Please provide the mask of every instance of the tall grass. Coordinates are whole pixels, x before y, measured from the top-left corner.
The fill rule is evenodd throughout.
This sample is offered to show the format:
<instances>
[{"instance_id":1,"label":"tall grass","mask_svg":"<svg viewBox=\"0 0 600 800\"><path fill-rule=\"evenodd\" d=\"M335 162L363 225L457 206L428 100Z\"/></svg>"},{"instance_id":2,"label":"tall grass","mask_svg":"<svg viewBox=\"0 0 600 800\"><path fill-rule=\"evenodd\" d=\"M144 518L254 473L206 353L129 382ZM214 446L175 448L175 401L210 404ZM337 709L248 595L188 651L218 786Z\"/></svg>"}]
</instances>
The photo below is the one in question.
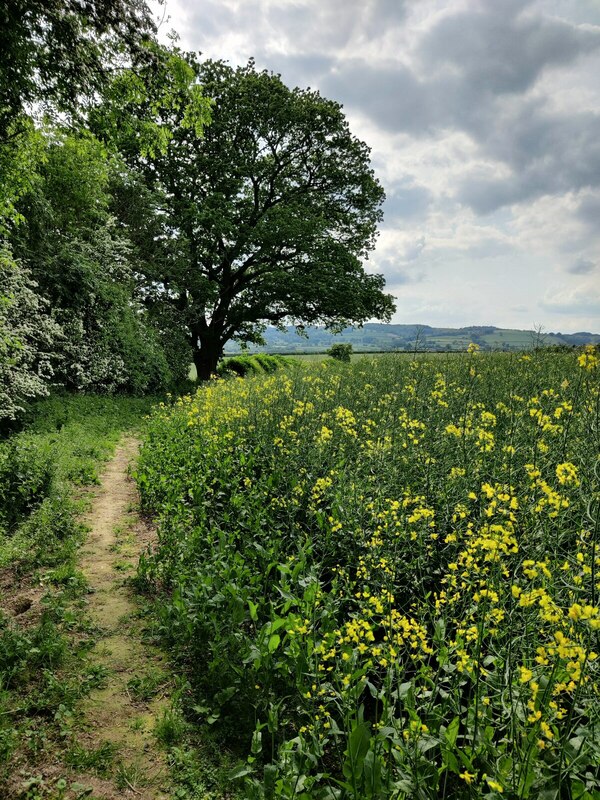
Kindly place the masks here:
<instances>
[{"instance_id":1,"label":"tall grass","mask_svg":"<svg viewBox=\"0 0 600 800\"><path fill-rule=\"evenodd\" d=\"M85 655L93 644L93 634L80 602L86 591L85 577L77 570L77 552L85 531L78 518L86 505L84 487L97 483L103 462L108 459L124 429L139 428L143 415L151 410L152 399L141 399L66 395L43 400L33 407L23 430L0 442L0 797L54 798L67 796L60 787L67 784L60 773L48 783L41 778L41 764L56 764L69 756L69 748L82 749L75 743L78 701L105 680L102 672L86 663Z\"/></svg>"},{"instance_id":2,"label":"tall grass","mask_svg":"<svg viewBox=\"0 0 600 800\"><path fill-rule=\"evenodd\" d=\"M33 406L22 430L0 441L0 568L10 566L22 571L41 565L65 561L76 537L77 525L74 518L80 509L75 501L75 488L98 483L98 471L111 454L124 429L139 427L143 416L150 412L154 398L58 395L41 401Z\"/></svg>"}]
</instances>

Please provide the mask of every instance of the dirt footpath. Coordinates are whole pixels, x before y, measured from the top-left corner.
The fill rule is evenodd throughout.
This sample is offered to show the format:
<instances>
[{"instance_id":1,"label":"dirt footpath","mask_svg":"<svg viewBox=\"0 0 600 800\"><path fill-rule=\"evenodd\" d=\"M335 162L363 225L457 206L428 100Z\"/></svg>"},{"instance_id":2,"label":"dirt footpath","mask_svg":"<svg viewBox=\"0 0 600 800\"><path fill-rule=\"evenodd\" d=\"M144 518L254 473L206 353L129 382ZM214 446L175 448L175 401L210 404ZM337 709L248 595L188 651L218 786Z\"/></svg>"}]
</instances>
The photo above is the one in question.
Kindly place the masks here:
<instances>
[{"instance_id":1,"label":"dirt footpath","mask_svg":"<svg viewBox=\"0 0 600 800\"><path fill-rule=\"evenodd\" d=\"M88 613L91 622L99 631L95 647L90 654L91 662L106 674L104 688L94 690L84 701L81 743L86 751L104 749L113 754L110 778L96 782L93 796L107 800L128 797L140 797L146 800L157 800L170 797L168 773L163 753L157 741L154 730L168 704L164 694L167 682L161 653L143 641L137 605L125 578L134 571L140 551L152 540L153 533L131 512L136 502L135 488L127 469L137 453L138 441L129 437L123 440L101 478L101 488L85 521L91 529L79 565L90 586Z\"/></svg>"}]
</instances>

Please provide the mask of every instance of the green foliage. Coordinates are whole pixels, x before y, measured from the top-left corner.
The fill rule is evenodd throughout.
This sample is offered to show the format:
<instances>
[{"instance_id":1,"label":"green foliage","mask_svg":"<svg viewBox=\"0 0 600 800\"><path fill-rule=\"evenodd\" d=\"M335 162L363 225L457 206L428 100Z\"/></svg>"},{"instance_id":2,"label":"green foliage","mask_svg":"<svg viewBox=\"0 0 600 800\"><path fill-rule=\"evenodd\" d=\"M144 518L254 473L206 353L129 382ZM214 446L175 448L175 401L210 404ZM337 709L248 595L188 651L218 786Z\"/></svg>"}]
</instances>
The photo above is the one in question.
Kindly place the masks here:
<instances>
[{"instance_id":1,"label":"green foliage","mask_svg":"<svg viewBox=\"0 0 600 800\"><path fill-rule=\"evenodd\" d=\"M108 458L121 431L139 424L140 417L151 407L152 399L103 398L90 396L72 397L63 395L41 400L29 409L26 430L0 442L0 567L11 565L21 571L37 566L60 564L73 557L73 549L82 530L76 520L77 507L71 499L70 486L92 484L97 481L97 464Z\"/></svg>"},{"instance_id":2,"label":"green foliage","mask_svg":"<svg viewBox=\"0 0 600 800\"><path fill-rule=\"evenodd\" d=\"M3 3L0 15L0 128L0 146L3 144L16 120L34 104L44 112L71 112L76 118L84 98L92 98L106 83L108 77L127 55L138 62L143 59L146 43L155 30L151 13L146 3L135 0L117 0L90 3L84 6L77 0L28 0L24 2L10 1Z\"/></svg>"},{"instance_id":3,"label":"green foliage","mask_svg":"<svg viewBox=\"0 0 600 800\"><path fill-rule=\"evenodd\" d=\"M70 311L57 312L56 316L61 322L65 337L62 352L61 369L57 371L57 380L68 389L110 393L121 392L136 394L159 392L172 384L170 368L156 329L146 324L139 311L129 304L126 292L114 286L111 300L105 303L96 301L83 317Z\"/></svg>"},{"instance_id":4,"label":"green foliage","mask_svg":"<svg viewBox=\"0 0 600 800\"><path fill-rule=\"evenodd\" d=\"M155 411L136 476L145 510L158 514L160 547L140 562L140 581L157 589L157 625L190 685L188 713L245 750L245 759L232 774L248 798L284 797L349 800L552 797L564 785L566 794L592 800L598 793L597 633L600 617L597 589L598 461L598 359L592 349L581 354L484 355L472 352L441 359L388 357L341 366L333 361L239 381L214 381L193 395Z\"/></svg>"},{"instance_id":5,"label":"green foliage","mask_svg":"<svg viewBox=\"0 0 600 800\"><path fill-rule=\"evenodd\" d=\"M344 343L335 343L328 349L327 354L333 358L341 362L351 362L352 346L353 345Z\"/></svg>"},{"instance_id":6,"label":"green foliage","mask_svg":"<svg viewBox=\"0 0 600 800\"><path fill-rule=\"evenodd\" d=\"M190 130L198 139L203 136L204 129L211 119L211 101L203 95L202 87L197 83L198 63L193 53L182 53L175 45L167 48L155 42L148 42L145 48L147 57L144 63L118 73L104 91L101 104L90 112L90 120L93 130L113 147L131 157L152 158L165 153L175 134L173 123L183 131Z\"/></svg>"},{"instance_id":7,"label":"green foliage","mask_svg":"<svg viewBox=\"0 0 600 800\"><path fill-rule=\"evenodd\" d=\"M63 663L67 652L67 641L57 630L55 626L48 619L44 619L31 632L22 632L5 618L0 617L0 674L2 678L2 685L4 689L12 688L16 685L26 683L42 669L55 669Z\"/></svg>"},{"instance_id":8,"label":"green foliage","mask_svg":"<svg viewBox=\"0 0 600 800\"><path fill-rule=\"evenodd\" d=\"M240 356L225 359L219 366L218 374L223 375L230 373L243 377L249 374L257 374L263 371L261 364L253 356Z\"/></svg>"},{"instance_id":9,"label":"green foliage","mask_svg":"<svg viewBox=\"0 0 600 800\"><path fill-rule=\"evenodd\" d=\"M48 384L53 378L58 356L59 343L62 333L60 328L51 318L47 302L37 292L37 286L28 272L13 258L9 248L0 241L0 432L7 422L14 420L24 411L25 404L37 397L48 395Z\"/></svg>"},{"instance_id":10,"label":"green foliage","mask_svg":"<svg viewBox=\"0 0 600 800\"><path fill-rule=\"evenodd\" d=\"M0 441L0 528L9 531L32 512L49 495L54 475L54 460L52 450L48 443L16 437L6 443Z\"/></svg>"},{"instance_id":11,"label":"green foliage","mask_svg":"<svg viewBox=\"0 0 600 800\"><path fill-rule=\"evenodd\" d=\"M23 117L13 123L8 131L9 135L6 141L0 141L0 236L6 235L12 227L20 223L23 218L17 207L22 196L32 191L38 178L38 168L44 156L44 137L29 118Z\"/></svg>"},{"instance_id":12,"label":"green foliage","mask_svg":"<svg viewBox=\"0 0 600 800\"><path fill-rule=\"evenodd\" d=\"M164 146L140 159L136 137L119 145L146 188L145 205L154 204L164 211L160 217L142 214L145 229L154 231L155 257L142 266L149 286L168 287L150 298L157 304L168 302L177 308L180 322L188 334L200 380L213 374L226 341L256 342L266 321L278 323L286 317L297 324L321 322L333 327L373 317L389 318L393 307L391 297L383 293L383 277L365 273L361 260L373 247L384 194L371 169L367 146L351 135L340 106L310 90L288 89L276 75L257 71L252 63L236 70L222 62L206 61L193 65L205 96L213 99L211 121L199 137L196 128L187 124L183 108L171 107L169 142ZM121 205L127 223L137 227L129 212Z\"/></svg>"},{"instance_id":13,"label":"green foliage","mask_svg":"<svg viewBox=\"0 0 600 800\"><path fill-rule=\"evenodd\" d=\"M149 324L141 306L133 297L135 288L131 245L108 211L110 173L115 168L103 145L90 135L75 136L54 132L46 140L45 158L34 189L21 200L19 207L24 221L12 237L15 249L37 282L38 306L51 304L53 321L60 326L61 335L54 363L53 381L70 389L94 391L140 393L158 391L172 382L172 376L159 335L154 325Z\"/></svg>"},{"instance_id":14,"label":"green foliage","mask_svg":"<svg viewBox=\"0 0 600 800\"><path fill-rule=\"evenodd\" d=\"M183 392L188 389L189 371L193 356L191 346L178 318L178 311L168 304L158 303L152 303L145 317L145 322L149 338L159 343L167 363L168 373L173 390Z\"/></svg>"},{"instance_id":15,"label":"green foliage","mask_svg":"<svg viewBox=\"0 0 600 800\"><path fill-rule=\"evenodd\" d=\"M65 762L77 770L90 771L102 776L108 775L112 769L117 752L117 746L111 742L106 742L94 748L86 748L76 743L65 755Z\"/></svg>"},{"instance_id":16,"label":"green foliage","mask_svg":"<svg viewBox=\"0 0 600 800\"><path fill-rule=\"evenodd\" d=\"M288 362L282 356L272 356L265 354L257 355L237 356L224 359L219 365L217 372L220 376L226 376L229 374L235 374L241 377L248 375L257 374L262 372L271 373L276 371Z\"/></svg>"},{"instance_id":17,"label":"green foliage","mask_svg":"<svg viewBox=\"0 0 600 800\"><path fill-rule=\"evenodd\" d=\"M72 767L105 773L112 759L111 749L86 750L76 742L77 703L92 689L101 686L106 679L105 670L96 666L88 667L83 657L92 645L93 632L75 602L80 604L88 588L85 579L75 566L83 529L77 518L85 508L79 487L96 481L100 465L110 456L121 431L138 427L144 414L150 410L151 399L142 399L62 395L41 400L29 407L24 430L0 442L0 566L3 576L3 610L0 614L0 796L8 796L10 781L25 764L33 765L53 757L58 746ZM11 602L5 602L19 586L26 598L44 588L41 620L36 609L33 619L25 619ZM59 798L57 781L31 783L41 797ZM13 586L4 579L14 575Z\"/></svg>"},{"instance_id":18,"label":"green foliage","mask_svg":"<svg viewBox=\"0 0 600 800\"><path fill-rule=\"evenodd\" d=\"M159 742L166 747L171 747L180 743L184 735L186 728L185 722L178 709L169 707L163 713L155 724L154 733Z\"/></svg>"},{"instance_id":19,"label":"green foliage","mask_svg":"<svg viewBox=\"0 0 600 800\"><path fill-rule=\"evenodd\" d=\"M158 690L168 682L168 677L161 669L154 669L141 676L137 676L131 679L128 683L128 690L138 699L144 702L148 702L157 694Z\"/></svg>"}]
</instances>

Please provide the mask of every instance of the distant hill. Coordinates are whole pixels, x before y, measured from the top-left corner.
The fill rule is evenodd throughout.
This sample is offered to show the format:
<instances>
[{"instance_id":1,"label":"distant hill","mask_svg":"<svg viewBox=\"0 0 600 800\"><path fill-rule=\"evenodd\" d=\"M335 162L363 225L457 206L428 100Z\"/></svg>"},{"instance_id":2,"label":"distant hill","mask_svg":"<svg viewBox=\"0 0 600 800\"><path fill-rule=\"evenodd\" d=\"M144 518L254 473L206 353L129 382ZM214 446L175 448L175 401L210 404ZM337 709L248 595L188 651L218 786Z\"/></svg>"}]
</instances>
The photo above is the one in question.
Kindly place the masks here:
<instances>
[{"instance_id":1,"label":"distant hill","mask_svg":"<svg viewBox=\"0 0 600 800\"><path fill-rule=\"evenodd\" d=\"M322 328L308 326L305 331L308 337L298 336L292 326L284 332L269 327L264 335L265 346L251 346L248 351L290 354L326 351L334 343L350 343L356 352L374 352L404 350L419 350L442 351L464 350L472 342L478 344L482 350L517 350L530 349L535 346L548 346L552 345L579 346L591 343L600 345L600 334L581 332L572 334L552 333L539 334L534 331L498 328L494 326L472 326L461 328L437 328L425 325L369 323L360 328L348 328L338 335L334 335ZM227 355L239 352L240 348L231 342L226 349Z\"/></svg>"}]
</instances>

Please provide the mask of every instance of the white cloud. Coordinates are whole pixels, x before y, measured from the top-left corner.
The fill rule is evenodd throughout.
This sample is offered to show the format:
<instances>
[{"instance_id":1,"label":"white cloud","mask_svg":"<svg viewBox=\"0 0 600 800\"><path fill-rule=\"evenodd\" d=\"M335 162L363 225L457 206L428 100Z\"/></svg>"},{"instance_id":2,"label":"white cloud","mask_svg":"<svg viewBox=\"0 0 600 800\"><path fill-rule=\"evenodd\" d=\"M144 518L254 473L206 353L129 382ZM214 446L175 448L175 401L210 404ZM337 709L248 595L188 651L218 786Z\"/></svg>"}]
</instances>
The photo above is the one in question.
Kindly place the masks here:
<instances>
[{"instance_id":1,"label":"white cloud","mask_svg":"<svg viewBox=\"0 0 600 800\"><path fill-rule=\"evenodd\" d=\"M492 324L528 327L535 321L565 331L600 327L598 293L600 190L600 9L596 0L267 0L167 0L172 25L181 33L181 46L241 64L254 55L258 66L280 71L287 84L311 86L344 103L352 131L371 145L375 170L388 195L385 223L369 266L383 269L390 289L398 294L398 320L436 324Z\"/></svg>"},{"instance_id":2,"label":"white cloud","mask_svg":"<svg viewBox=\"0 0 600 800\"><path fill-rule=\"evenodd\" d=\"M540 301L539 306L543 312L552 314L556 321L556 327L563 330L575 327L579 330L589 330L596 332L600 318L600 286L597 280L589 278L585 280L580 280L574 285L565 283L561 284L554 284L549 287ZM561 327L561 320L566 321Z\"/></svg>"}]
</instances>

